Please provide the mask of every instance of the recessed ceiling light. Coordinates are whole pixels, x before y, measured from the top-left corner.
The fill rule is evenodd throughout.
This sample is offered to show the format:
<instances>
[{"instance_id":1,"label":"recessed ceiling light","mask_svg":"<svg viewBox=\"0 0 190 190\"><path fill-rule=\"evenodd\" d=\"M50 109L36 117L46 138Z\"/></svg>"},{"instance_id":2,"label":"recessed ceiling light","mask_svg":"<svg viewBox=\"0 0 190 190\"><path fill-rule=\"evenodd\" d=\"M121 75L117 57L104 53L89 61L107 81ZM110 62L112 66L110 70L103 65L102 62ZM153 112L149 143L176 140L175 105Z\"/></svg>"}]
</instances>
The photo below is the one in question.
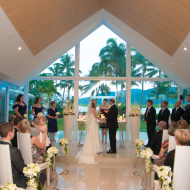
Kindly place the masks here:
<instances>
[{"instance_id":1,"label":"recessed ceiling light","mask_svg":"<svg viewBox=\"0 0 190 190\"><path fill-rule=\"evenodd\" d=\"M18 50L21 50L23 48L19 47Z\"/></svg>"},{"instance_id":2,"label":"recessed ceiling light","mask_svg":"<svg viewBox=\"0 0 190 190\"><path fill-rule=\"evenodd\" d=\"M171 62L171 64L175 66L175 63Z\"/></svg>"},{"instance_id":3,"label":"recessed ceiling light","mask_svg":"<svg viewBox=\"0 0 190 190\"><path fill-rule=\"evenodd\" d=\"M184 50L187 51L187 49L188 48L184 47Z\"/></svg>"},{"instance_id":4,"label":"recessed ceiling light","mask_svg":"<svg viewBox=\"0 0 190 190\"><path fill-rule=\"evenodd\" d=\"M7 37L9 39L13 36L11 35Z\"/></svg>"},{"instance_id":5,"label":"recessed ceiling light","mask_svg":"<svg viewBox=\"0 0 190 190\"><path fill-rule=\"evenodd\" d=\"M32 65L36 62L34 61L29 64Z\"/></svg>"}]
</instances>

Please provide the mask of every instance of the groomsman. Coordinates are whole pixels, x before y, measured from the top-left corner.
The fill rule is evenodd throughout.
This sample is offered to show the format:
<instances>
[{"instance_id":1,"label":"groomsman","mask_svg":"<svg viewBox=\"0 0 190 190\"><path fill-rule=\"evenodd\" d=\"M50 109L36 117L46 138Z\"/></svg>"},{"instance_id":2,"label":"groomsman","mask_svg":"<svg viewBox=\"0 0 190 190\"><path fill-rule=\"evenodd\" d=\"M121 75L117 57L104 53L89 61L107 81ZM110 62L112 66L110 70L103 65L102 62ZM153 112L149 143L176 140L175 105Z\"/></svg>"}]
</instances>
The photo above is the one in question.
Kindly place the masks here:
<instances>
[{"instance_id":1,"label":"groomsman","mask_svg":"<svg viewBox=\"0 0 190 190\"><path fill-rule=\"evenodd\" d=\"M149 147L150 145L152 136L155 131L156 123L156 111L154 107L151 105L153 105L153 101L151 100L147 100L147 108L145 114L145 123L147 126L147 132L148 138L149 140L147 145L145 145L145 147Z\"/></svg>"},{"instance_id":2,"label":"groomsman","mask_svg":"<svg viewBox=\"0 0 190 190\"><path fill-rule=\"evenodd\" d=\"M177 122L177 121L181 120L182 115L184 114L184 110L180 107L181 103L180 101L176 101L175 106L176 107L172 110L171 119L172 124L176 124Z\"/></svg>"},{"instance_id":3,"label":"groomsman","mask_svg":"<svg viewBox=\"0 0 190 190\"><path fill-rule=\"evenodd\" d=\"M186 105L185 108L184 114L183 114L181 119L187 120L185 121L189 124L190 124L190 95L187 96L187 101L189 104Z\"/></svg>"},{"instance_id":4,"label":"groomsman","mask_svg":"<svg viewBox=\"0 0 190 190\"><path fill-rule=\"evenodd\" d=\"M167 124L167 129L169 127L168 123L169 115L170 117L170 112L167 107L168 103L167 101L162 101L161 108L162 106L162 108L159 113L158 118L158 123L161 121L165 121Z\"/></svg>"}]
</instances>

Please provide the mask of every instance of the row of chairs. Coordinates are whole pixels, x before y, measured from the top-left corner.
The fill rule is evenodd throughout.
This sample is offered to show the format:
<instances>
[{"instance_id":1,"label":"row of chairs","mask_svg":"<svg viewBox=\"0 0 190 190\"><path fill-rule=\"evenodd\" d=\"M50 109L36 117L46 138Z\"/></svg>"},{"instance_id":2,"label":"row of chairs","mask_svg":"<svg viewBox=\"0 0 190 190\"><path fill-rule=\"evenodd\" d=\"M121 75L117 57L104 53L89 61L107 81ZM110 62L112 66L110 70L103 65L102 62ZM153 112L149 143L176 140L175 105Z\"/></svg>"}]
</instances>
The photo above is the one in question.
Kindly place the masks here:
<instances>
[{"instance_id":1,"label":"row of chairs","mask_svg":"<svg viewBox=\"0 0 190 190\"><path fill-rule=\"evenodd\" d=\"M9 145L0 145L0 152L3 153L0 157L0 185L8 184L6 182L13 183L12 170L11 165L10 150ZM27 165L33 162L32 158L31 147L31 143L30 136L37 136L39 133L39 129L33 128L31 128L31 130L30 134L22 133L17 132L18 149L20 150L25 163ZM39 164L40 170L42 170L47 169L47 163L45 162L41 164ZM47 172L47 184L49 187L50 183L50 171L48 168ZM54 162L53 167L55 167L55 159L54 157ZM23 188L19 188L17 189L21 189Z\"/></svg>"},{"instance_id":2,"label":"row of chairs","mask_svg":"<svg viewBox=\"0 0 190 190\"><path fill-rule=\"evenodd\" d=\"M190 182L188 179L190 175L190 166L189 162L190 154L190 146L177 146L176 144L175 137L173 136L168 135L168 130L163 130L162 143L163 143L165 139L169 139L169 141L168 152L169 152L174 149L176 150L175 153L174 167L173 176L173 189L176 190L181 190L181 189L185 190L189 190L190 188ZM161 189L160 185L158 180L155 180L155 174L157 171L159 167L153 164L152 169L155 170L151 172L151 188L154 188L155 185L155 190L157 190ZM157 155L153 155L152 158L155 159L160 157Z\"/></svg>"}]
</instances>

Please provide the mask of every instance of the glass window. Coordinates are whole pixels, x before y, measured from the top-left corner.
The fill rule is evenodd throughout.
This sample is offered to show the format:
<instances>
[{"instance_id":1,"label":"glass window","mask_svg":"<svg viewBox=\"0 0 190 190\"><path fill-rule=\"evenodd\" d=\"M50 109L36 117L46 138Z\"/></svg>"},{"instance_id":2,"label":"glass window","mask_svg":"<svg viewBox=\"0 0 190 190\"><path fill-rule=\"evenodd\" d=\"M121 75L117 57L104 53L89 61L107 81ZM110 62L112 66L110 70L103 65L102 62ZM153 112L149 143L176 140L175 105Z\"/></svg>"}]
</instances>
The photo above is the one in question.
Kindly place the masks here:
<instances>
[{"instance_id":1,"label":"glass window","mask_svg":"<svg viewBox=\"0 0 190 190\"><path fill-rule=\"evenodd\" d=\"M145 114L147 106L146 105L147 100L149 99L153 100L155 109L156 109L157 117L161 107L161 102L163 101L167 101L168 103L168 109L170 110L170 114L175 105L175 103L178 99L178 89L177 84L173 83L175 82L164 81L160 82L161 81L132 81L131 84L131 103L133 106L136 102L138 104L140 108L143 115ZM141 119L141 132L146 131L146 126L144 122L144 116L142 116Z\"/></svg>"},{"instance_id":2,"label":"glass window","mask_svg":"<svg viewBox=\"0 0 190 190\"><path fill-rule=\"evenodd\" d=\"M97 111L99 111L99 106L103 104L103 100L106 99L108 100L108 105L110 99L113 98L116 100L116 104L118 107L119 114L125 114L126 112L126 82L124 81L103 81L91 80L89 81L79 81L79 99L78 103L79 107L79 111L80 113L83 112L83 113L87 112L88 106L90 99L96 99L97 103Z\"/></svg>"},{"instance_id":3,"label":"glass window","mask_svg":"<svg viewBox=\"0 0 190 190\"><path fill-rule=\"evenodd\" d=\"M131 76L134 77L138 77L155 78L168 78L168 76L162 71L158 68L152 63L142 55L133 48L131 46Z\"/></svg>"},{"instance_id":4,"label":"glass window","mask_svg":"<svg viewBox=\"0 0 190 190\"><path fill-rule=\"evenodd\" d=\"M6 91L6 87L0 86L0 124L3 124L1 123L6 122L6 96L7 92Z\"/></svg>"},{"instance_id":5,"label":"glass window","mask_svg":"<svg viewBox=\"0 0 190 190\"><path fill-rule=\"evenodd\" d=\"M100 27L88 36L83 40L81 41L80 46L80 64L79 68L81 72L80 76L109 77L125 77L126 75L126 43L114 33L106 27L103 25Z\"/></svg>"},{"instance_id":6,"label":"glass window","mask_svg":"<svg viewBox=\"0 0 190 190\"><path fill-rule=\"evenodd\" d=\"M61 77L68 76L74 76L75 64L75 47L74 47L65 54L58 59L42 72L38 75L41 76L63 76Z\"/></svg>"},{"instance_id":7,"label":"glass window","mask_svg":"<svg viewBox=\"0 0 190 190\"><path fill-rule=\"evenodd\" d=\"M29 104L30 112L31 114L32 107L35 103L35 101L37 97L41 97L41 105L43 105L45 114L47 117L47 112L50 107L50 103L51 101L55 101L56 103L56 107L60 113L60 118L58 122L58 128L59 130L63 130L63 125L62 112L64 105L64 104L67 99L72 100L74 100L74 80L33 80L29 82L29 92L33 98L29 100ZM30 113L29 117L33 118L33 117Z\"/></svg>"}]
</instances>

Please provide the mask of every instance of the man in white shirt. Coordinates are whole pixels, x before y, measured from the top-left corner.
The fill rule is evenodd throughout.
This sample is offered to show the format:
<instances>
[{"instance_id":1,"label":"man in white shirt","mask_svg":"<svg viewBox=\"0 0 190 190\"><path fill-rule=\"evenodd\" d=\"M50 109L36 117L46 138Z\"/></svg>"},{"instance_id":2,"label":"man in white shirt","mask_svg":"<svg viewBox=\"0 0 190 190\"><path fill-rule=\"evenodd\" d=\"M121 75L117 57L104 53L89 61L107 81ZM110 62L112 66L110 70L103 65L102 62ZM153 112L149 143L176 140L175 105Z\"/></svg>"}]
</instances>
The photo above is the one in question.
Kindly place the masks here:
<instances>
[{"instance_id":1,"label":"man in white shirt","mask_svg":"<svg viewBox=\"0 0 190 190\"><path fill-rule=\"evenodd\" d=\"M172 110L171 119L172 124L176 124L177 122L177 121L181 120L182 115L184 114L184 110L180 107L181 103L180 101L176 101L175 106L176 107Z\"/></svg>"},{"instance_id":2,"label":"man in white shirt","mask_svg":"<svg viewBox=\"0 0 190 190\"><path fill-rule=\"evenodd\" d=\"M169 115L170 117L170 112L167 107L168 103L167 101L162 101L161 108L162 106L162 108L159 113L158 118L158 123L161 121L165 121L167 124L167 129L169 127L168 123Z\"/></svg>"},{"instance_id":3,"label":"man in white shirt","mask_svg":"<svg viewBox=\"0 0 190 190\"><path fill-rule=\"evenodd\" d=\"M187 101L189 104L188 103L185 107L184 114L183 114L181 119L187 120L185 121L189 124L190 124L190 95L187 96Z\"/></svg>"}]
</instances>

